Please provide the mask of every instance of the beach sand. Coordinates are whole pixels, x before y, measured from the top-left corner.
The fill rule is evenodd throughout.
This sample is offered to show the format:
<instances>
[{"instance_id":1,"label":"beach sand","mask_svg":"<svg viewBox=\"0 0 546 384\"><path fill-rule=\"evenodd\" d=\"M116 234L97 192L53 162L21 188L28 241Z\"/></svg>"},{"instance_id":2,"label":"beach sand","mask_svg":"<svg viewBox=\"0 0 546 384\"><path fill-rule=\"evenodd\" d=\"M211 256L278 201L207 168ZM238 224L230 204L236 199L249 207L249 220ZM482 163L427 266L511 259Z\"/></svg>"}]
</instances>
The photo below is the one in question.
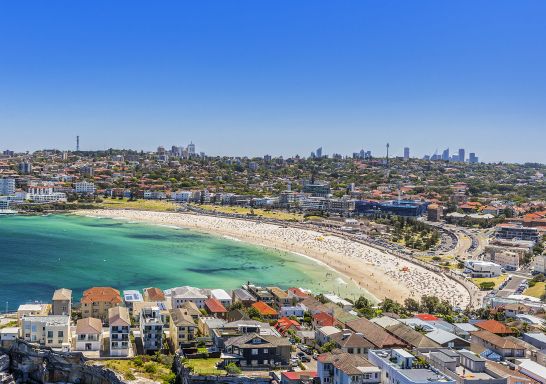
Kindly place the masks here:
<instances>
[{"instance_id":1,"label":"beach sand","mask_svg":"<svg viewBox=\"0 0 546 384\"><path fill-rule=\"evenodd\" d=\"M259 222L187 213L175 213L123 210L81 210L74 213L83 216L115 218L154 224L174 226L193 229L212 234L227 236L250 243L295 253L309 257L325 264L350 279L380 300L390 298L401 303L409 297L419 300L422 295L435 295L463 308L469 304L470 296L463 286L441 274L435 273L395 256L365 245L335 236L309 230Z\"/></svg>"}]
</instances>

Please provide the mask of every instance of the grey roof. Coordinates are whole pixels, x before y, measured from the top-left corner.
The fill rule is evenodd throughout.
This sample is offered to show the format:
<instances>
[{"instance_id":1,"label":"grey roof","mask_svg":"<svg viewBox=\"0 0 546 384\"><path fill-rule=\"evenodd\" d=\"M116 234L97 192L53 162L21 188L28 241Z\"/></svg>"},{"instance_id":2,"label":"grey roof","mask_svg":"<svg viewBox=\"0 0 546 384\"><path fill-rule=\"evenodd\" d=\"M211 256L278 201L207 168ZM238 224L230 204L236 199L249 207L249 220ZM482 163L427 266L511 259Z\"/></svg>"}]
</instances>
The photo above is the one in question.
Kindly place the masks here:
<instances>
[{"instance_id":1,"label":"grey roof","mask_svg":"<svg viewBox=\"0 0 546 384\"><path fill-rule=\"evenodd\" d=\"M461 338L454 334L443 330L441 329L435 329L435 330L426 334L426 338L427 337L436 342L442 345L449 342L457 339L462 340Z\"/></svg>"},{"instance_id":2,"label":"grey roof","mask_svg":"<svg viewBox=\"0 0 546 384\"><path fill-rule=\"evenodd\" d=\"M248 348L267 347L290 346L291 344L288 338L266 335L259 335L255 333L248 334L231 338L225 341L225 346L229 346L234 345L240 348ZM255 339L260 339L264 342L258 344L251 342Z\"/></svg>"},{"instance_id":3,"label":"grey roof","mask_svg":"<svg viewBox=\"0 0 546 384\"><path fill-rule=\"evenodd\" d=\"M476 362L485 362L486 360L486 359L479 356L478 356L472 352L467 350L460 350L459 353L460 355L464 356L469 359Z\"/></svg>"},{"instance_id":4,"label":"grey roof","mask_svg":"<svg viewBox=\"0 0 546 384\"><path fill-rule=\"evenodd\" d=\"M456 323L453 325L459 329L460 329L466 332L474 332L479 330L478 328L473 325L469 323Z\"/></svg>"},{"instance_id":5,"label":"grey roof","mask_svg":"<svg viewBox=\"0 0 546 384\"><path fill-rule=\"evenodd\" d=\"M442 351L437 351L435 352L431 352L430 355L441 361L445 363L452 362L456 362L457 360L455 357L449 356Z\"/></svg>"},{"instance_id":6,"label":"grey roof","mask_svg":"<svg viewBox=\"0 0 546 384\"><path fill-rule=\"evenodd\" d=\"M255 297L248 292L247 290L240 288L233 290L233 295L240 299L240 300L249 301L256 301Z\"/></svg>"},{"instance_id":7,"label":"grey roof","mask_svg":"<svg viewBox=\"0 0 546 384\"><path fill-rule=\"evenodd\" d=\"M72 290L64 288L62 288L55 290L52 300L71 300L72 294Z\"/></svg>"},{"instance_id":8,"label":"grey roof","mask_svg":"<svg viewBox=\"0 0 546 384\"><path fill-rule=\"evenodd\" d=\"M537 332L535 333L524 333L524 334L526 337L534 339L534 340L546 343L546 334Z\"/></svg>"}]
</instances>

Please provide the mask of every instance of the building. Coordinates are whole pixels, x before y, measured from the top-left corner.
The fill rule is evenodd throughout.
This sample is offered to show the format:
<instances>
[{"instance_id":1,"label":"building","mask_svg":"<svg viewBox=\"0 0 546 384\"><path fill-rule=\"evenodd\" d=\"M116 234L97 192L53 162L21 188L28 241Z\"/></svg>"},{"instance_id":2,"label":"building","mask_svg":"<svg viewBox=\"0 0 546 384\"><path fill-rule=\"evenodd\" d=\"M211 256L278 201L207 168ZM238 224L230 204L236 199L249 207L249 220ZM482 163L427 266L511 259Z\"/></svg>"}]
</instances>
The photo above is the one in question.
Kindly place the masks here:
<instances>
[{"instance_id":1,"label":"building","mask_svg":"<svg viewBox=\"0 0 546 384\"><path fill-rule=\"evenodd\" d=\"M239 288L232 291L232 301L235 303L241 303L243 306L247 307L251 305L257 301L257 299L248 291L242 288Z\"/></svg>"},{"instance_id":2,"label":"building","mask_svg":"<svg viewBox=\"0 0 546 384\"><path fill-rule=\"evenodd\" d=\"M462 148L458 150L458 161L461 162L465 162L466 158L465 153L465 149L462 149Z\"/></svg>"},{"instance_id":3,"label":"building","mask_svg":"<svg viewBox=\"0 0 546 384\"><path fill-rule=\"evenodd\" d=\"M76 336L75 351L100 351L102 346L102 322L100 319L89 317L78 320L76 326Z\"/></svg>"},{"instance_id":4,"label":"building","mask_svg":"<svg viewBox=\"0 0 546 384\"><path fill-rule=\"evenodd\" d=\"M363 356L338 352L340 353L327 353L319 355L317 359L317 373L320 380L320 384L377 384L381 383L381 373L380 369Z\"/></svg>"},{"instance_id":5,"label":"building","mask_svg":"<svg viewBox=\"0 0 546 384\"><path fill-rule=\"evenodd\" d=\"M139 322L140 332L145 353L155 352L162 349L163 345L163 324L160 307L154 307L142 308L140 312L140 320Z\"/></svg>"},{"instance_id":6,"label":"building","mask_svg":"<svg viewBox=\"0 0 546 384\"><path fill-rule=\"evenodd\" d=\"M232 299L231 295L226 292L225 290L221 289L212 289L210 292L210 296L215 299L219 301L225 308L229 308L232 304L233 299Z\"/></svg>"},{"instance_id":7,"label":"building","mask_svg":"<svg viewBox=\"0 0 546 384\"><path fill-rule=\"evenodd\" d=\"M461 338L453 333L440 329L436 329L427 333L426 336L430 339L443 347L451 348L456 350L470 348L470 342Z\"/></svg>"},{"instance_id":8,"label":"building","mask_svg":"<svg viewBox=\"0 0 546 384\"><path fill-rule=\"evenodd\" d=\"M281 384L311 384L315 383L318 379L318 375L316 371L295 371L293 372L289 371L281 372Z\"/></svg>"},{"instance_id":9,"label":"building","mask_svg":"<svg viewBox=\"0 0 546 384\"><path fill-rule=\"evenodd\" d=\"M330 186L328 183L322 182L304 181L302 191L304 193L309 194L313 197L319 197L326 198L330 196L331 192Z\"/></svg>"},{"instance_id":10,"label":"building","mask_svg":"<svg viewBox=\"0 0 546 384\"><path fill-rule=\"evenodd\" d=\"M510 240L514 239L519 240L527 240L535 242L539 240L540 236L539 229L531 227L527 227L520 225L505 223L503 223L496 226L495 231L495 237L499 239L505 239Z\"/></svg>"},{"instance_id":11,"label":"building","mask_svg":"<svg viewBox=\"0 0 546 384\"><path fill-rule=\"evenodd\" d=\"M366 355L369 349L375 348L376 347L361 334L355 333L351 331L344 330L330 336L330 341L334 343L337 348L346 353L351 354L362 355Z\"/></svg>"},{"instance_id":12,"label":"building","mask_svg":"<svg viewBox=\"0 0 546 384\"><path fill-rule=\"evenodd\" d=\"M546 367L542 365L528 359L518 359L518 364L519 362L518 368L519 372L524 374L542 384L546 384Z\"/></svg>"},{"instance_id":13,"label":"building","mask_svg":"<svg viewBox=\"0 0 546 384\"><path fill-rule=\"evenodd\" d=\"M292 301L291 297L289 296L287 292L278 287L268 287L269 292L273 295L274 299L274 304L276 308L280 308L284 306L291 305Z\"/></svg>"},{"instance_id":14,"label":"building","mask_svg":"<svg viewBox=\"0 0 546 384\"><path fill-rule=\"evenodd\" d=\"M391 350L370 350L368 353L368 360L374 365L378 367L381 371L381 383L396 384L454 384L458 382L437 370L433 370L425 366L416 365L416 357L403 349L393 349Z\"/></svg>"},{"instance_id":15,"label":"building","mask_svg":"<svg viewBox=\"0 0 546 384\"><path fill-rule=\"evenodd\" d=\"M546 334L538 332L530 332L528 333L524 333L523 336L523 340L532 345L542 350L546 350Z\"/></svg>"},{"instance_id":16,"label":"building","mask_svg":"<svg viewBox=\"0 0 546 384\"><path fill-rule=\"evenodd\" d=\"M260 301L256 302L257 303L252 304L252 308L256 309L261 317L270 319L274 319L278 317L278 312L274 309L265 303Z\"/></svg>"},{"instance_id":17,"label":"building","mask_svg":"<svg viewBox=\"0 0 546 384\"><path fill-rule=\"evenodd\" d=\"M192 318L188 313L181 308L170 310L170 328L169 326L171 341L177 350L190 345L194 342L197 332L197 327Z\"/></svg>"},{"instance_id":18,"label":"building","mask_svg":"<svg viewBox=\"0 0 546 384\"><path fill-rule=\"evenodd\" d=\"M96 188L94 183L85 181L80 181L82 182L76 182L74 185L75 189L75 193L80 194L92 195L96 193Z\"/></svg>"},{"instance_id":19,"label":"building","mask_svg":"<svg viewBox=\"0 0 546 384\"><path fill-rule=\"evenodd\" d=\"M221 302L213 297L211 297L205 301L204 305L206 312L214 317L225 318L227 314L227 309L223 306Z\"/></svg>"},{"instance_id":20,"label":"building","mask_svg":"<svg viewBox=\"0 0 546 384\"><path fill-rule=\"evenodd\" d=\"M301 330L301 326L299 322L295 320L287 318L288 317L283 317L279 319L275 325L275 329L283 336L285 336L289 331L293 331L295 332Z\"/></svg>"},{"instance_id":21,"label":"building","mask_svg":"<svg viewBox=\"0 0 546 384\"><path fill-rule=\"evenodd\" d=\"M204 308L204 302L209 298L198 288L187 286L183 286L181 287L177 287L170 290L171 304L173 309L180 308L184 303L188 302L192 302L200 309Z\"/></svg>"},{"instance_id":22,"label":"building","mask_svg":"<svg viewBox=\"0 0 546 384\"><path fill-rule=\"evenodd\" d=\"M501 336L509 336L515 333L511 328L500 322L495 320L489 319L491 320L484 320L474 323L474 326L481 330L485 330L491 333Z\"/></svg>"},{"instance_id":23,"label":"building","mask_svg":"<svg viewBox=\"0 0 546 384\"><path fill-rule=\"evenodd\" d=\"M282 368L288 366L290 359L291 344L287 338L275 336L264 335L260 335L256 333L251 333L240 336L230 338L225 341L225 348L226 352L237 356L237 360L241 368L244 369L247 367L269 369L276 367Z\"/></svg>"},{"instance_id":24,"label":"building","mask_svg":"<svg viewBox=\"0 0 546 384\"><path fill-rule=\"evenodd\" d=\"M66 315L70 316L72 307L72 292L70 289L62 288L61 289L57 289L54 293L52 300L52 315Z\"/></svg>"},{"instance_id":25,"label":"building","mask_svg":"<svg viewBox=\"0 0 546 384\"><path fill-rule=\"evenodd\" d=\"M464 272L469 274L473 278L487 277L487 278L500 276L502 273L502 267L498 264L491 262L487 261L473 260L468 260L464 262L465 270Z\"/></svg>"},{"instance_id":26,"label":"building","mask_svg":"<svg viewBox=\"0 0 546 384\"><path fill-rule=\"evenodd\" d=\"M165 295L163 291L161 289L153 287L148 287L150 288L145 288L143 291L143 297L144 301L149 302L156 302L161 301L161 302L165 301Z\"/></svg>"},{"instance_id":27,"label":"building","mask_svg":"<svg viewBox=\"0 0 546 384\"><path fill-rule=\"evenodd\" d=\"M30 162L26 161L19 163L19 172L23 174L31 174L33 169L32 165Z\"/></svg>"},{"instance_id":28,"label":"building","mask_svg":"<svg viewBox=\"0 0 546 384\"><path fill-rule=\"evenodd\" d=\"M386 214L409 217L418 217L423 215L426 211L429 203L416 200L396 200L384 202L361 200L357 200L355 203L355 212L359 215L369 216L380 215L388 215Z\"/></svg>"},{"instance_id":29,"label":"building","mask_svg":"<svg viewBox=\"0 0 546 384\"><path fill-rule=\"evenodd\" d=\"M11 178L0 178L0 195L14 195L16 186L15 183L15 179Z\"/></svg>"},{"instance_id":30,"label":"building","mask_svg":"<svg viewBox=\"0 0 546 384\"><path fill-rule=\"evenodd\" d=\"M357 333L361 334L377 348L381 349L390 348L403 348L407 346L406 343L395 337L378 325L363 317L346 323L347 328Z\"/></svg>"},{"instance_id":31,"label":"building","mask_svg":"<svg viewBox=\"0 0 546 384\"><path fill-rule=\"evenodd\" d=\"M23 304L18 307L17 313L17 317L19 322L21 321L23 317L30 316L41 316L43 317L48 315L51 311L51 304Z\"/></svg>"},{"instance_id":32,"label":"building","mask_svg":"<svg viewBox=\"0 0 546 384\"><path fill-rule=\"evenodd\" d=\"M110 336L110 356L128 356L130 353L130 329L131 323L128 309L124 307L116 306L108 309L109 332Z\"/></svg>"},{"instance_id":33,"label":"building","mask_svg":"<svg viewBox=\"0 0 546 384\"><path fill-rule=\"evenodd\" d=\"M26 316L21 319L20 337L26 341L37 343L44 346L52 348L62 348L65 350L69 350L70 346L70 320L69 316L63 315L59 316L53 315L47 316Z\"/></svg>"},{"instance_id":34,"label":"building","mask_svg":"<svg viewBox=\"0 0 546 384\"><path fill-rule=\"evenodd\" d=\"M430 204L427 208L427 219L430 221L437 222L441 220L443 216L443 208L441 205L437 204Z\"/></svg>"},{"instance_id":35,"label":"building","mask_svg":"<svg viewBox=\"0 0 546 384\"><path fill-rule=\"evenodd\" d=\"M109 309L121 305L122 301L119 291L110 287L93 287L83 292L83 295L80 301L82 314L82 318L91 317L100 318L104 323L109 317Z\"/></svg>"},{"instance_id":36,"label":"building","mask_svg":"<svg viewBox=\"0 0 546 384\"><path fill-rule=\"evenodd\" d=\"M403 156L404 160L409 160L410 156L410 148L408 147L404 147L404 154Z\"/></svg>"},{"instance_id":37,"label":"building","mask_svg":"<svg viewBox=\"0 0 546 384\"><path fill-rule=\"evenodd\" d=\"M475 155L477 154L471 152L470 154L469 152L469 160L468 158L469 163L473 163L471 164L477 163L479 162L479 158Z\"/></svg>"},{"instance_id":38,"label":"building","mask_svg":"<svg viewBox=\"0 0 546 384\"><path fill-rule=\"evenodd\" d=\"M508 338L499 336L486 330L482 330L471 333L471 342L482 346L490 351L495 353L505 359L517 358L521 358L525 357L525 349Z\"/></svg>"},{"instance_id":39,"label":"building","mask_svg":"<svg viewBox=\"0 0 546 384\"><path fill-rule=\"evenodd\" d=\"M135 303L143 302L144 300L142 294L137 290L127 290L123 291L123 298L126 306L132 313L133 307Z\"/></svg>"},{"instance_id":40,"label":"building","mask_svg":"<svg viewBox=\"0 0 546 384\"><path fill-rule=\"evenodd\" d=\"M522 257L519 253L507 251L496 251L490 254L490 260L495 263L500 265L507 270L517 270L520 266L520 261Z\"/></svg>"}]
</instances>

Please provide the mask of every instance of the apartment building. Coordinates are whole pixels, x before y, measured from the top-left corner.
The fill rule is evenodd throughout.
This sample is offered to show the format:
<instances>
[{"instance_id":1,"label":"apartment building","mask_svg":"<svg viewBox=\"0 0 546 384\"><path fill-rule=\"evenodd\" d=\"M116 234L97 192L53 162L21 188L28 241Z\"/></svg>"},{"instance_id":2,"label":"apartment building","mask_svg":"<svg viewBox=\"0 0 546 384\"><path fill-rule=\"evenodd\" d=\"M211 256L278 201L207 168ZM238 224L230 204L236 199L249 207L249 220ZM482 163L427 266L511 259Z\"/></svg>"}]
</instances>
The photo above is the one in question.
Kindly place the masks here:
<instances>
[{"instance_id":1,"label":"apartment building","mask_svg":"<svg viewBox=\"0 0 546 384\"><path fill-rule=\"evenodd\" d=\"M183 286L181 287L177 287L170 290L171 303L173 309L180 308L184 303L189 302L193 303L200 309L204 308L204 303L208 297L198 288L187 286Z\"/></svg>"},{"instance_id":2,"label":"apartment building","mask_svg":"<svg viewBox=\"0 0 546 384\"><path fill-rule=\"evenodd\" d=\"M197 327L192 318L184 309L178 308L170 311L170 336L173 344L177 349L182 348L194 341L197 331Z\"/></svg>"},{"instance_id":3,"label":"apartment building","mask_svg":"<svg viewBox=\"0 0 546 384\"><path fill-rule=\"evenodd\" d=\"M0 178L0 195L14 195L16 186L15 183L15 179L11 178Z\"/></svg>"},{"instance_id":4,"label":"apartment building","mask_svg":"<svg viewBox=\"0 0 546 384\"><path fill-rule=\"evenodd\" d=\"M74 187L75 193L80 194L86 194L90 195L95 194L96 190L95 184L91 182L83 181L79 182L75 182Z\"/></svg>"},{"instance_id":5,"label":"apartment building","mask_svg":"<svg viewBox=\"0 0 546 384\"><path fill-rule=\"evenodd\" d=\"M76 351L100 351L102 344L103 337L102 334L102 320L95 318L90 317L86 318L77 320L76 331L76 340L75 347Z\"/></svg>"},{"instance_id":6,"label":"apartment building","mask_svg":"<svg viewBox=\"0 0 546 384\"><path fill-rule=\"evenodd\" d=\"M128 356L130 351L130 339L129 339L131 323L128 308L116 306L108 309L108 317L110 336L110 356Z\"/></svg>"},{"instance_id":7,"label":"apartment building","mask_svg":"<svg viewBox=\"0 0 546 384\"><path fill-rule=\"evenodd\" d=\"M55 291L52 300L52 315L66 315L70 316L72 307L72 292L70 289L62 288Z\"/></svg>"},{"instance_id":8,"label":"apartment building","mask_svg":"<svg viewBox=\"0 0 546 384\"><path fill-rule=\"evenodd\" d=\"M142 308L140 312L140 330L145 353L161 350L163 343L163 325L160 307L156 306L152 307Z\"/></svg>"},{"instance_id":9,"label":"apartment building","mask_svg":"<svg viewBox=\"0 0 546 384\"><path fill-rule=\"evenodd\" d=\"M64 316L51 315L47 316L26 316L21 319L20 337L26 341L42 344L41 345L53 348L62 348L68 350L70 347L70 320L69 316Z\"/></svg>"},{"instance_id":10,"label":"apartment building","mask_svg":"<svg viewBox=\"0 0 546 384\"><path fill-rule=\"evenodd\" d=\"M112 308L121 305L122 301L119 290L109 287L94 287L85 291L80 301L81 305L82 317L93 317L101 319L104 323L109 318L108 311Z\"/></svg>"}]
</instances>

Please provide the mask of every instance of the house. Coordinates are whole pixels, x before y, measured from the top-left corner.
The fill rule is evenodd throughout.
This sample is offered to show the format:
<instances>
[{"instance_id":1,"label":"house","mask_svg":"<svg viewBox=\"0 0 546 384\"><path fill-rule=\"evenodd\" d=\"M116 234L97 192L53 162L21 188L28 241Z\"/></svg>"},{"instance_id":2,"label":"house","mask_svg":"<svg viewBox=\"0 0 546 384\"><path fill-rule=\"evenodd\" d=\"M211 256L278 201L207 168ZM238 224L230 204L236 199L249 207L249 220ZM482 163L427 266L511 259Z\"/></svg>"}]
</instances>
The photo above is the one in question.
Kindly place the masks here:
<instances>
[{"instance_id":1,"label":"house","mask_svg":"<svg viewBox=\"0 0 546 384\"><path fill-rule=\"evenodd\" d=\"M365 318L361 318L351 321L346 324L347 328L355 332L361 334L377 348L383 349L388 348L403 348L407 346L407 344L399 339L390 334L381 327Z\"/></svg>"},{"instance_id":2,"label":"house","mask_svg":"<svg viewBox=\"0 0 546 384\"><path fill-rule=\"evenodd\" d=\"M238 363L242 369L248 367L269 369L273 367L284 367L288 366L290 359L291 344L287 338L274 336L265 336L254 333L231 338L225 341L225 348L226 352L237 356Z\"/></svg>"},{"instance_id":3,"label":"house","mask_svg":"<svg viewBox=\"0 0 546 384\"><path fill-rule=\"evenodd\" d=\"M516 320L518 320L522 322L538 328L542 327L545 323L545 320L536 316L531 315L527 314L520 314L516 315Z\"/></svg>"},{"instance_id":4,"label":"house","mask_svg":"<svg viewBox=\"0 0 546 384\"><path fill-rule=\"evenodd\" d=\"M338 305L340 307L345 311L351 311L353 308L353 304L350 302L334 294L328 294L328 293L323 296L329 301L334 304Z\"/></svg>"},{"instance_id":5,"label":"house","mask_svg":"<svg viewBox=\"0 0 546 384\"><path fill-rule=\"evenodd\" d=\"M314 383L318 379L318 375L316 371L288 371L284 372L281 372L281 384L310 384Z\"/></svg>"},{"instance_id":6,"label":"house","mask_svg":"<svg viewBox=\"0 0 546 384\"><path fill-rule=\"evenodd\" d=\"M83 295L80 301L82 314L82 318L89 317L100 318L104 323L109 317L108 313L110 308L116 307L122 305L122 301L119 290L109 287L93 287L83 292Z\"/></svg>"},{"instance_id":7,"label":"house","mask_svg":"<svg viewBox=\"0 0 546 384\"><path fill-rule=\"evenodd\" d=\"M309 295L309 294L302 290L302 289L294 287L290 287L292 288L288 288L287 292L288 294L291 298L295 298L297 302L301 301L310 296Z\"/></svg>"},{"instance_id":8,"label":"house","mask_svg":"<svg viewBox=\"0 0 546 384\"><path fill-rule=\"evenodd\" d=\"M451 348L456 350L461 349L470 348L470 342L461 338L454 334L441 329L436 329L426 334L426 336L430 339L443 347Z\"/></svg>"},{"instance_id":9,"label":"house","mask_svg":"<svg viewBox=\"0 0 546 384\"><path fill-rule=\"evenodd\" d=\"M128 309L124 307L116 306L108 309L108 318L110 338L110 356L114 356L119 357L128 356L130 352L130 341L129 339L131 322Z\"/></svg>"},{"instance_id":10,"label":"house","mask_svg":"<svg viewBox=\"0 0 546 384\"><path fill-rule=\"evenodd\" d=\"M126 307L130 310L128 311L132 312L134 303L139 303L144 301L142 294L137 290L127 290L123 291L123 297Z\"/></svg>"},{"instance_id":11,"label":"house","mask_svg":"<svg viewBox=\"0 0 546 384\"><path fill-rule=\"evenodd\" d=\"M62 348L68 350L70 347L70 320L69 316L63 315L49 315L47 316L24 316L21 320L20 337L26 341L34 343L38 343L44 346L52 348Z\"/></svg>"},{"instance_id":12,"label":"house","mask_svg":"<svg viewBox=\"0 0 546 384\"><path fill-rule=\"evenodd\" d=\"M286 317L281 317L277 322L274 327L283 337L287 334L289 330L296 331L301 330L301 326L299 322L295 320L290 319Z\"/></svg>"},{"instance_id":13,"label":"house","mask_svg":"<svg viewBox=\"0 0 546 384\"><path fill-rule=\"evenodd\" d=\"M163 331L164 325L161 314L160 308L156 306L157 307L146 307L141 309L139 325L142 342L145 353L152 353L161 350L163 346Z\"/></svg>"},{"instance_id":14,"label":"house","mask_svg":"<svg viewBox=\"0 0 546 384\"><path fill-rule=\"evenodd\" d=\"M257 300L251 293L244 289L240 288L232 291L232 299L233 303L240 303L245 307L247 307L251 305L257 301Z\"/></svg>"},{"instance_id":15,"label":"house","mask_svg":"<svg viewBox=\"0 0 546 384\"><path fill-rule=\"evenodd\" d=\"M170 335L172 343L177 350L193 344L197 333L197 327L192 318L185 310L181 308L170 310Z\"/></svg>"},{"instance_id":16,"label":"house","mask_svg":"<svg viewBox=\"0 0 546 384\"><path fill-rule=\"evenodd\" d=\"M320 312L312 315L312 320L313 328L317 329L318 328L326 326L333 326L335 322L335 321L334 317L330 314L326 312Z\"/></svg>"},{"instance_id":17,"label":"house","mask_svg":"<svg viewBox=\"0 0 546 384\"><path fill-rule=\"evenodd\" d=\"M482 330L471 333L471 342L478 344L491 351L499 355L503 358L521 358L525 356L525 349L519 345L508 339L497 335L486 330Z\"/></svg>"},{"instance_id":18,"label":"house","mask_svg":"<svg viewBox=\"0 0 546 384\"><path fill-rule=\"evenodd\" d=\"M287 292L278 287L268 287L269 292L273 295L274 301L274 305L276 308L280 308L284 306L288 306L292 304L292 299Z\"/></svg>"},{"instance_id":19,"label":"house","mask_svg":"<svg viewBox=\"0 0 546 384\"><path fill-rule=\"evenodd\" d=\"M380 369L363 356L339 352L337 353L327 353L319 355L317 359L317 371L319 378L321 384L377 384L381 383L381 373Z\"/></svg>"},{"instance_id":20,"label":"house","mask_svg":"<svg viewBox=\"0 0 546 384\"><path fill-rule=\"evenodd\" d=\"M315 333L316 341L319 346L321 346L330 341L332 336L336 334L341 333L341 330L333 326L324 326L324 327L317 328Z\"/></svg>"},{"instance_id":21,"label":"house","mask_svg":"<svg viewBox=\"0 0 546 384\"><path fill-rule=\"evenodd\" d=\"M369 349L373 349L374 345L369 341L361 334L355 333L351 331L344 330L341 332L339 332L330 336L330 341L334 343L337 348L346 353L351 354L362 355L366 355Z\"/></svg>"},{"instance_id":22,"label":"house","mask_svg":"<svg viewBox=\"0 0 546 384\"><path fill-rule=\"evenodd\" d=\"M296 306L284 306L280 308L280 316L283 317L289 317L294 316L300 318L304 317L305 311L303 307L299 305L294 305Z\"/></svg>"},{"instance_id":23,"label":"house","mask_svg":"<svg viewBox=\"0 0 546 384\"><path fill-rule=\"evenodd\" d=\"M144 301L148 302L152 302L165 301L165 295L163 291L161 289L153 287L148 287L150 288L145 288L143 291L143 297Z\"/></svg>"},{"instance_id":24,"label":"house","mask_svg":"<svg viewBox=\"0 0 546 384\"><path fill-rule=\"evenodd\" d=\"M473 260L468 260L464 262L465 271L464 272L469 274L472 278L479 278L486 277L488 278L500 276L502 273L502 267L498 264L489 261Z\"/></svg>"},{"instance_id":25,"label":"house","mask_svg":"<svg viewBox=\"0 0 546 384\"><path fill-rule=\"evenodd\" d=\"M70 289L62 288L56 290L53 295L52 302L52 315L66 315L70 316L72 307L72 292Z\"/></svg>"},{"instance_id":26,"label":"house","mask_svg":"<svg viewBox=\"0 0 546 384\"><path fill-rule=\"evenodd\" d=\"M171 304L173 309L180 308L183 304L187 302L191 302L195 304L199 309L204 308L204 303L208 297L204 294L203 294L199 288L192 287L188 286L183 286L181 287L177 287L170 290Z\"/></svg>"},{"instance_id":27,"label":"house","mask_svg":"<svg viewBox=\"0 0 546 384\"><path fill-rule=\"evenodd\" d=\"M103 337L102 336L102 321L99 319L90 317L86 317L88 318L78 319L76 326L76 344L75 351L100 351L102 346Z\"/></svg>"},{"instance_id":28,"label":"house","mask_svg":"<svg viewBox=\"0 0 546 384\"><path fill-rule=\"evenodd\" d=\"M264 302L259 301L251 305L252 308L256 309L261 317L270 319L274 319L278 317L278 315L277 311Z\"/></svg>"},{"instance_id":29,"label":"house","mask_svg":"<svg viewBox=\"0 0 546 384\"><path fill-rule=\"evenodd\" d=\"M487 331L500 336L504 336L513 335L514 331L510 328L504 324L498 321L490 319L492 320L487 320L479 321L473 324L476 327L482 330L486 330Z\"/></svg>"},{"instance_id":30,"label":"house","mask_svg":"<svg viewBox=\"0 0 546 384\"><path fill-rule=\"evenodd\" d=\"M516 318L517 315L524 314L530 314L534 311L533 310L532 308L526 305L518 303L510 303L503 306L504 312L506 317L509 318Z\"/></svg>"},{"instance_id":31,"label":"house","mask_svg":"<svg viewBox=\"0 0 546 384\"><path fill-rule=\"evenodd\" d=\"M248 285L243 285L243 289L245 289L257 299L257 301L261 301L271 306L275 305L275 298L271 292L267 289L259 286L256 286L252 284L246 284Z\"/></svg>"},{"instance_id":32,"label":"house","mask_svg":"<svg viewBox=\"0 0 546 384\"><path fill-rule=\"evenodd\" d=\"M225 290L221 289L212 289L210 292L211 298L213 298L217 300L226 308L232 307L231 306L233 302L232 296L228 294Z\"/></svg>"},{"instance_id":33,"label":"house","mask_svg":"<svg viewBox=\"0 0 546 384\"><path fill-rule=\"evenodd\" d=\"M224 350L225 346L225 341L231 338L241 336L247 334L255 333L266 337L266 335L279 337L281 336L277 330L266 323L254 320L240 320L232 322L226 323L221 327L213 329L212 332L213 345L219 350Z\"/></svg>"},{"instance_id":34,"label":"house","mask_svg":"<svg viewBox=\"0 0 546 384\"><path fill-rule=\"evenodd\" d=\"M220 301L213 297L212 297L204 301L204 307L207 313L215 317L225 318L227 313L227 309L222 304Z\"/></svg>"},{"instance_id":35,"label":"house","mask_svg":"<svg viewBox=\"0 0 546 384\"><path fill-rule=\"evenodd\" d=\"M531 332L527 333L524 333L522 339L523 337L523 340L536 347L542 350L546 350L546 334L539 332Z\"/></svg>"},{"instance_id":36,"label":"house","mask_svg":"<svg viewBox=\"0 0 546 384\"><path fill-rule=\"evenodd\" d=\"M381 371L381 383L412 384L456 384L457 380L448 376L440 371L424 367L416 363L416 357L410 353L402 349L393 349L389 350L370 350L368 353L368 359L372 364L377 366Z\"/></svg>"},{"instance_id":37,"label":"house","mask_svg":"<svg viewBox=\"0 0 546 384\"><path fill-rule=\"evenodd\" d=\"M303 306L306 312L310 312L313 315L322 312L328 313L333 315L333 310L328 307L320 302L320 301L311 296L308 297L302 300L300 304Z\"/></svg>"},{"instance_id":38,"label":"house","mask_svg":"<svg viewBox=\"0 0 546 384\"><path fill-rule=\"evenodd\" d=\"M167 308L166 302L148 302L144 301L142 302L135 302L133 305L133 310L131 314L133 320L140 321L140 316L142 311L148 309L156 307L159 309L161 322L163 325L163 327L168 329L170 316L169 311Z\"/></svg>"},{"instance_id":39,"label":"house","mask_svg":"<svg viewBox=\"0 0 546 384\"><path fill-rule=\"evenodd\" d=\"M198 318L203 315L202 314L196 304L190 301L187 302L182 304L180 308L181 309L182 309L185 314L190 316L192 318L193 322L197 322Z\"/></svg>"},{"instance_id":40,"label":"house","mask_svg":"<svg viewBox=\"0 0 546 384\"><path fill-rule=\"evenodd\" d=\"M519 372L520 372L542 384L546 384L546 367L543 366L535 362L528 359L518 359L518 368Z\"/></svg>"},{"instance_id":41,"label":"house","mask_svg":"<svg viewBox=\"0 0 546 384\"><path fill-rule=\"evenodd\" d=\"M416 348L436 348L440 347L440 345L424 335L410 327L402 323L398 323L400 324L388 326L384 329L392 335L403 341L411 347Z\"/></svg>"},{"instance_id":42,"label":"house","mask_svg":"<svg viewBox=\"0 0 546 384\"><path fill-rule=\"evenodd\" d=\"M0 329L0 347L8 349L19 336L20 328L18 327L5 327Z\"/></svg>"},{"instance_id":43,"label":"house","mask_svg":"<svg viewBox=\"0 0 546 384\"><path fill-rule=\"evenodd\" d=\"M29 316L48 316L51 311L51 304L23 304L18 307L17 314L18 324L21 324L22 317Z\"/></svg>"},{"instance_id":44,"label":"house","mask_svg":"<svg viewBox=\"0 0 546 384\"><path fill-rule=\"evenodd\" d=\"M478 328L473 325L469 323L454 323L454 333L460 337L466 340L469 340L471 332L474 332L479 330L479 328Z\"/></svg>"},{"instance_id":45,"label":"house","mask_svg":"<svg viewBox=\"0 0 546 384\"><path fill-rule=\"evenodd\" d=\"M220 318L212 317L200 317L197 323L198 329L201 335L209 337L211 336L214 329L222 328L227 322L226 320Z\"/></svg>"}]
</instances>

